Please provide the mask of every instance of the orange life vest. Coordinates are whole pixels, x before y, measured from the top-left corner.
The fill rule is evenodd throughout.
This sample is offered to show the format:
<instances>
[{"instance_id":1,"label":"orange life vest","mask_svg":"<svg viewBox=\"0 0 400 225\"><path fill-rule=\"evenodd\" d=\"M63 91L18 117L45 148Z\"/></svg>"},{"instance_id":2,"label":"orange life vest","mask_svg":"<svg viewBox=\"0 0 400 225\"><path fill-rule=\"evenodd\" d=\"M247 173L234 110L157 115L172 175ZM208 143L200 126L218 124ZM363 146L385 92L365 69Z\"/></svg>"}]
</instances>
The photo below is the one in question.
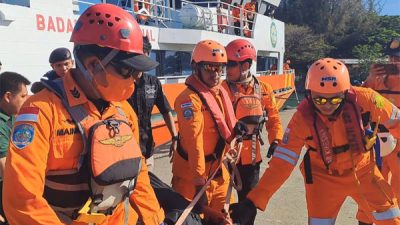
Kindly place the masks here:
<instances>
[{"instance_id":1,"label":"orange life vest","mask_svg":"<svg viewBox=\"0 0 400 225\"><path fill-rule=\"evenodd\" d=\"M333 162L334 154L349 150L356 152L365 151L364 138L364 129L361 116L361 110L357 103L357 97L354 91L350 89L346 96L346 100L342 106L340 114L344 122L346 132L348 139L348 145L332 148L332 137L324 123L319 117L311 99L304 99L297 108L304 118L306 122L311 129L313 140L319 151L326 167L329 169L329 165Z\"/></svg>"},{"instance_id":2,"label":"orange life vest","mask_svg":"<svg viewBox=\"0 0 400 225\"><path fill-rule=\"evenodd\" d=\"M88 114L82 105L70 106L66 97L64 87L63 80L59 78L52 80L41 80L43 85L58 96L73 119L77 127L77 132L81 133L84 145L77 168L73 170L63 171L47 171L46 178L44 196L49 203L56 212L60 212L80 221L76 213L85 203L90 201L89 209L89 213L100 213L108 215L112 213L116 206L127 199L134 189L135 184L135 180L138 175L141 168L141 153L140 148L134 137L132 130L125 114L121 108L117 108L118 114L104 120L92 121L87 120ZM63 195L78 196L80 199L71 199L71 203L57 201L57 195ZM77 190L70 189L71 185L78 186L81 193L77 194ZM75 215L70 214L72 208ZM65 214L64 209L69 212Z\"/></svg>"},{"instance_id":3,"label":"orange life vest","mask_svg":"<svg viewBox=\"0 0 400 225\"><path fill-rule=\"evenodd\" d=\"M262 103L262 99L261 88L258 80L254 76L253 78L254 79L253 94L247 95L242 93L237 89L236 85L228 81L227 82L229 88L234 98L233 105L236 117L240 121L244 122L247 126L249 131L244 138L245 139L252 140L252 161L254 165L256 162L256 146L258 140L262 146L264 143L261 138L260 134L267 119L267 113L263 107Z\"/></svg>"},{"instance_id":4,"label":"orange life vest","mask_svg":"<svg viewBox=\"0 0 400 225\"><path fill-rule=\"evenodd\" d=\"M233 108L230 102L230 99L228 94L224 88L220 88L220 92L223 102L223 112L220 108L217 102L207 86L205 85L193 75L190 75L186 80L185 84L193 91L198 94L202 102L209 110L213 119L215 122L219 132L220 136L228 143L233 139L232 135L233 129L237 121L234 112Z\"/></svg>"}]
</instances>

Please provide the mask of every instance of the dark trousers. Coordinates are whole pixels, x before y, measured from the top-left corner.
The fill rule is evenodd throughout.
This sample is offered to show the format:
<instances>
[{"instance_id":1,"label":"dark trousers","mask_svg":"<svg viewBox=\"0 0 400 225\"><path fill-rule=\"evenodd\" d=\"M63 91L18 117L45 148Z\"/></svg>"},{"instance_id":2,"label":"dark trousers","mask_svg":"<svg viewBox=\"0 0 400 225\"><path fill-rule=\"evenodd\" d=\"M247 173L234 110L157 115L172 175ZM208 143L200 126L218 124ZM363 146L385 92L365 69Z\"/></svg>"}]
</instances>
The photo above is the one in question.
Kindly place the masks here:
<instances>
[{"instance_id":1,"label":"dark trousers","mask_svg":"<svg viewBox=\"0 0 400 225\"><path fill-rule=\"evenodd\" d=\"M239 171L242 181L242 190L238 191L238 195L239 201L240 202L246 199L247 194L256 186L259 180L260 166L260 162L259 162L254 165L250 164L251 165L244 165L238 164L237 167ZM249 222L244 225L253 225L254 223L255 217L251 218Z\"/></svg>"}]
</instances>

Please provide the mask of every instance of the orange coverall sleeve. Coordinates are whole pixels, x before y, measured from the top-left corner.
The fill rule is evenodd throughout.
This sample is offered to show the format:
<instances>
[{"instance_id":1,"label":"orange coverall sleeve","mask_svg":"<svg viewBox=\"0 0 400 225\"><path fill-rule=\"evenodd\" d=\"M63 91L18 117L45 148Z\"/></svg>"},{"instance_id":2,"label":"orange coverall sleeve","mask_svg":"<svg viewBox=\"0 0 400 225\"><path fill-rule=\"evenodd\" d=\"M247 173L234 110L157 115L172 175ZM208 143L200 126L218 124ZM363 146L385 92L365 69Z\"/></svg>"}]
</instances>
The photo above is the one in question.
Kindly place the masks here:
<instances>
[{"instance_id":1,"label":"orange coverall sleeve","mask_svg":"<svg viewBox=\"0 0 400 225\"><path fill-rule=\"evenodd\" d=\"M134 191L130 197L130 202L132 206L139 215L142 220L143 224L148 225L157 225L162 223L164 219L164 212L161 208L159 204L153 189L150 184L150 178L149 178L147 166L146 166L144 157L142 157L142 163L141 170L138 176L136 181L136 185Z\"/></svg>"},{"instance_id":2,"label":"orange coverall sleeve","mask_svg":"<svg viewBox=\"0 0 400 225\"><path fill-rule=\"evenodd\" d=\"M157 225L162 223L164 219L164 212L161 208L159 204L153 189L150 184L150 179L148 174L148 170L147 166L145 162L145 159L142 155L142 166L136 181L136 185L134 191L130 197L130 201L131 205L139 215L142 220L143 224L148 225ZM139 140L139 136L138 119L136 114L127 102L123 102L123 108L125 113L128 113L132 126L133 133L136 140Z\"/></svg>"},{"instance_id":3,"label":"orange coverall sleeve","mask_svg":"<svg viewBox=\"0 0 400 225\"><path fill-rule=\"evenodd\" d=\"M204 119L203 114L201 110L202 103L199 97L193 93L188 95L187 97L177 99L175 103L175 109L177 113L178 124L182 143L183 147L187 152L190 171L188 171L194 179L194 185L200 185L202 181L206 180L205 173L205 157L203 141ZM192 116L188 116L191 112ZM186 117L183 115L186 114Z\"/></svg>"},{"instance_id":4,"label":"orange coverall sleeve","mask_svg":"<svg viewBox=\"0 0 400 225\"><path fill-rule=\"evenodd\" d=\"M400 110L395 106L387 99L375 91L369 88L353 87L357 94L357 100L362 108L366 111L371 112L371 121L377 121L380 116L380 123L384 125L389 129L389 131L396 139L400 139Z\"/></svg>"},{"instance_id":5,"label":"orange coverall sleeve","mask_svg":"<svg viewBox=\"0 0 400 225\"><path fill-rule=\"evenodd\" d=\"M283 130L281 120L279 115L279 111L277 107L275 96L272 89L271 85L262 82L262 87L264 90L262 95L263 104L268 113L268 120L265 125L268 132L268 137L269 143L271 143L275 140L282 140L283 134Z\"/></svg>"},{"instance_id":6,"label":"orange coverall sleeve","mask_svg":"<svg viewBox=\"0 0 400 225\"><path fill-rule=\"evenodd\" d=\"M307 127L302 117L298 111L293 116L286 130L282 142L278 146L273 155L268 167L257 185L247 196L248 199L252 201L257 208L264 211L270 199L273 195L287 179L290 175L297 163L301 150L305 143L306 138L310 133L307 129Z\"/></svg>"},{"instance_id":7,"label":"orange coverall sleeve","mask_svg":"<svg viewBox=\"0 0 400 225\"><path fill-rule=\"evenodd\" d=\"M43 101L32 104L28 103L35 97L31 97L23 106L32 106L40 108L37 122L15 122L14 129L19 125L26 124L33 127L34 135L31 143L20 149L10 142L6 164L3 188L3 207L10 224L17 225L63 225L54 212L43 197L44 189L45 174L50 146L49 142L51 133L51 115L52 111L45 98Z\"/></svg>"}]
</instances>

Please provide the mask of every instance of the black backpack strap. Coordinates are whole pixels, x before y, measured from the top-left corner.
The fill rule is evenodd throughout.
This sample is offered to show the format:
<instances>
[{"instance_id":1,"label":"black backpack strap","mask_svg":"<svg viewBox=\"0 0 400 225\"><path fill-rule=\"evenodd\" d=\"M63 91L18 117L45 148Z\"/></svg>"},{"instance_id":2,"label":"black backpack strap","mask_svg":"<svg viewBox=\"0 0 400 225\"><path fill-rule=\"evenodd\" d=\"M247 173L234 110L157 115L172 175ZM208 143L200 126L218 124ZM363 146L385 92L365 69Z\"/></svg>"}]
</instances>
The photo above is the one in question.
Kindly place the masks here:
<instances>
[{"instance_id":1,"label":"black backpack strap","mask_svg":"<svg viewBox=\"0 0 400 225\"><path fill-rule=\"evenodd\" d=\"M225 146L225 142L223 138L221 137L220 136L214 150L214 153L209 155L205 156L205 161L207 162L214 161L220 159L224 151ZM180 143L180 139L177 144L177 152L184 160L188 161L188 155L186 151L185 151Z\"/></svg>"},{"instance_id":2,"label":"black backpack strap","mask_svg":"<svg viewBox=\"0 0 400 225\"><path fill-rule=\"evenodd\" d=\"M303 163L304 161L304 168L306 184L313 184L312 170L311 165L310 151L314 149L310 148L308 148L304 156Z\"/></svg>"},{"instance_id":3,"label":"black backpack strap","mask_svg":"<svg viewBox=\"0 0 400 225\"><path fill-rule=\"evenodd\" d=\"M87 137L86 137L84 129L81 123L84 119L88 117L88 114L85 108L81 105L73 106L71 107L68 102L64 87L63 79L62 78L52 79L45 79L41 78L41 83L49 90L56 94L60 99L77 126L81 134L83 141L84 145L84 149L81 154L80 159L78 163L78 170L79 170L83 163L84 157L86 155L87 149Z\"/></svg>"}]
</instances>

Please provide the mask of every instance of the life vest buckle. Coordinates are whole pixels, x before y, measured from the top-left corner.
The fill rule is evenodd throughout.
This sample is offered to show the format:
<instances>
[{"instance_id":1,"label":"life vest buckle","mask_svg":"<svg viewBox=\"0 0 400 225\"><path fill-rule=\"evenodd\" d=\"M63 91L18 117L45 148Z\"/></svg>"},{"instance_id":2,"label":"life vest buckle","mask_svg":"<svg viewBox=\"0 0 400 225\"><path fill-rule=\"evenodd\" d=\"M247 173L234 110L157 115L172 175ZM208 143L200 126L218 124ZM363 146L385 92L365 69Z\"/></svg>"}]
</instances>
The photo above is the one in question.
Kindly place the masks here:
<instances>
[{"instance_id":1,"label":"life vest buckle","mask_svg":"<svg viewBox=\"0 0 400 225\"><path fill-rule=\"evenodd\" d=\"M77 219L74 221L79 222L86 223L91 224L89 223L95 224L99 224L103 223L106 219L108 217L104 214L100 213L91 212L92 199L90 197L83 207L79 210Z\"/></svg>"}]
</instances>

